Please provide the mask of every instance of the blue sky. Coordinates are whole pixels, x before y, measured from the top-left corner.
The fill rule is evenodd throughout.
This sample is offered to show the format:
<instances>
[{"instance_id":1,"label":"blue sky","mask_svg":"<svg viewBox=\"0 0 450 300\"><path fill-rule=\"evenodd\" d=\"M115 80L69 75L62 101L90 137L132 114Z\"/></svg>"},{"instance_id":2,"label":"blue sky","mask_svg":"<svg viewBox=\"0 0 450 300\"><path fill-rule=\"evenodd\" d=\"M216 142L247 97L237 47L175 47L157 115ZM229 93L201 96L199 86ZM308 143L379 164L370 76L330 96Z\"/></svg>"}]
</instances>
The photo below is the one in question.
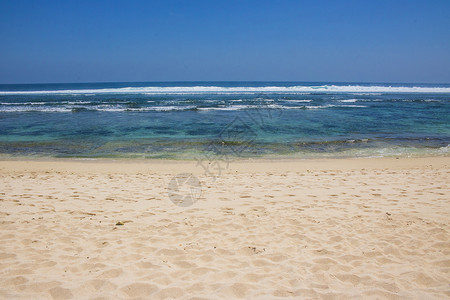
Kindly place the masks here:
<instances>
[{"instance_id":1,"label":"blue sky","mask_svg":"<svg viewBox=\"0 0 450 300\"><path fill-rule=\"evenodd\" d=\"M268 1L222 0L198 1L194 0L178 1L11 1L0 0L0 83L87 82L122 81L193 81L197 80L300 81L408 82L421 82L450 83L450 1L400 1L292 1L286 0Z\"/></svg>"}]
</instances>

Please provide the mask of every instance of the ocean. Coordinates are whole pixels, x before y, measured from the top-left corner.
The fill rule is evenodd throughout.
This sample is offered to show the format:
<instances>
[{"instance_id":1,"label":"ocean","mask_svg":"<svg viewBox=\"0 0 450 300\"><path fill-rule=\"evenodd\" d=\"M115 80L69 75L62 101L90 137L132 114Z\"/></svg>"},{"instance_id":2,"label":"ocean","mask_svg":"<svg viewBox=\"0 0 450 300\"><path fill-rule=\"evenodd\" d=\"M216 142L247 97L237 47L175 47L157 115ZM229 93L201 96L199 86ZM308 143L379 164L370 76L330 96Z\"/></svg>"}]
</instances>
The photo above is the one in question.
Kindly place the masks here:
<instances>
[{"instance_id":1,"label":"ocean","mask_svg":"<svg viewBox=\"0 0 450 300\"><path fill-rule=\"evenodd\" d=\"M84 159L107 158L200 159L280 158L363 157L448 155L450 147L450 84L394 84L370 83L294 82L148 82L142 83L29 84L0 85L0 157L6 159L19 157L38 158L77 158Z\"/></svg>"}]
</instances>

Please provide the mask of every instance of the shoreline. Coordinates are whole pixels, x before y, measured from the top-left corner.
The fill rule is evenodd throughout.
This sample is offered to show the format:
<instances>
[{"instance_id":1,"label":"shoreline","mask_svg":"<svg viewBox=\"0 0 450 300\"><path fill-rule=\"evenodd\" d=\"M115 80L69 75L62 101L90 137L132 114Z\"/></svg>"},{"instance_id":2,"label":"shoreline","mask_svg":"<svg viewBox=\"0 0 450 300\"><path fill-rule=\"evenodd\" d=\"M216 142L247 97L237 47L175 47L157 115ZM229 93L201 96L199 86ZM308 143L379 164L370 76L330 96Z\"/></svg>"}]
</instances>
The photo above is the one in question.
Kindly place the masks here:
<instances>
[{"instance_id":1,"label":"shoreline","mask_svg":"<svg viewBox=\"0 0 450 300\"><path fill-rule=\"evenodd\" d=\"M227 166L226 162L218 160L222 167L224 173L230 173L237 171L256 172L269 172L272 165L279 172L296 172L310 170L325 170L331 168L346 170L359 169L363 168L376 169L422 167L443 167L450 164L450 156L432 156L428 157L365 157L343 158L296 159L288 158L270 159L262 158L233 160ZM205 171L196 160L145 159L111 159L107 158L95 159L55 158L30 160L22 158L15 160L0 160L0 172L11 170L20 171L62 171L77 170L82 172L87 171L91 172L96 171L134 172L139 171L149 171L153 173L169 173L175 171L188 171L198 175ZM84 170L84 167L89 166L89 170ZM252 170L247 168L252 166Z\"/></svg>"}]
</instances>

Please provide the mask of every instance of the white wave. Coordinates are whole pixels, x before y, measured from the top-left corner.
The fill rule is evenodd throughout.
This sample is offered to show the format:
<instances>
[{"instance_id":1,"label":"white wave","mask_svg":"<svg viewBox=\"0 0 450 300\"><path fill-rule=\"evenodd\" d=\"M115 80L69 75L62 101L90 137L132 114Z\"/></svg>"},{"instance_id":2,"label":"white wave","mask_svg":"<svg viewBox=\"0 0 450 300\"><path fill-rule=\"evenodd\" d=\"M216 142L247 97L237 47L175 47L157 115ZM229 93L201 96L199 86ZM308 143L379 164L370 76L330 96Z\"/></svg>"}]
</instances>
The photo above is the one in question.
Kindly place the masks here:
<instances>
[{"instance_id":1,"label":"white wave","mask_svg":"<svg viewBox=\"0 0 450 300\"><path fill-rule=\"evenodd\" d=\"M336 105L321 105L317 106L306 106L303 108L315 110L316 109L320 109L329 108L336 107Z\"/></svg>"},{"instance_id":2,"label":"white wave","mask_svg":"<svg viewBox=\"0 0 450 300\"><path fill-rule=\"evenodd\" d=\"M0 107L0 112L72 112L76 109L84 109L92 111L109 112L134 112L157 111L178 111L195 109L195 106L160 106L150 107L134 108L130 108L122 106L106 105L100 105L96 106L71 106L49 107L34 107L26 106L4 107Z\"/></svg>"},{"instance_id":3,"label":"white wave","mask_svg":"<svg viewBox=\"0 0 450 300\"><path fill-rule=\"evenodd\" d=\"M202 111L233 111L237 110L256 109L282 109L284 106L273 104L269 104L271 105L233 105L229 106L213 107L209 107L197 108L197 110Z\"/></svg>"},{"instance_id":4,"label":"white wave","mask_svg":"<svg viewBox=\"0 0 450 300\"><path fill-rule=\"evenodd\" d=\"M449 153L450 151L450 144L444 147L439 148L439 151L445 153Z\"/></svg>"},{"instance_id":5,"label":"white wave","mask_svg":"<svg viewBox=\"0 0 450 300\"><path fill-rule=\"evenodd\" d=\"M0 107L0 112L74 112L74 110L84 109L89 111L112 112L139 112L154 111L158 112L173 111L198 110L199 111L228 111L245 110L258 109L262 110L273 109L294 110L299 109L311 109L311 110L337 107L350 108L356 108L367 107L360 105L334 105L310 106L288 106L273 104L267 105L237 105L214 107L181 106L157 106L149 107L131 108L119 105L107 105L85 106L61 106L57 107L41 106L12 106Z\"/></svg>"},{"instance_id":6,"label":"white wave","mask_svg":"<svg viewBox=\"0 0 450 300\"><path fill-rule=\"evenodd\" d=\"M196 106L156 106L154 107L140 108L136 110L138 110L142 109L148 111L168 111L187 110L191 110L196 108Z\"/></svg>"},{"instance_id":7,"label":"white wave","mask_svg":"<svg viewBox=\"0 0 450 300\"><path fill-rule=\"evenodd\" d=\"M331 108L335 107L340 108L364 108L368 106L360 105L340 105L326 104L328 105L314 106L305 106L306 109L318 109Z\"/></svg>"},{"instance_id":8,"label":"white wave","mask_svg":"<svg viewBox=\"0 0 450 300\"><path fill-rule=\"evenodd\" d=\"M358 101L358 99L346 99L344 100L339 100L339 102L346 103L353 103Z\"/></svg>"},{"instance_id":9,"label":"white wave","mask_svg":"<svg viewBox=\"0 0 450 300\"><path fill-rule=\"evenodd\" d=\"M40 107L20 106L17 106L13 107L0 107L0 112L72 112L72 108L62 107Z\"/></svg>"},{"instance_id":10,"label":"white wave","mask_svg":"<svg viewBox=\"0 0 450 300\"><path fill-rule=\"evenodd\" d=\"M307 100L279 100L285 102L301 103L308 103L314 101L309 99Z\"/></svg>"},{"instance_id":11,"label":"white wave","mask_svg":"<svg viewBox=\"0 0 450 300\"><path fill-rule=\"evenodd\" d=\"M67 101L69 102L62 102L65 103L72 105L83 104L89 104L93 102L89 101Z\"/></svg>"},{"instance_id":12,"label":"white wave","mask_svg":"<svg viewBox=\"0 0 450 300\"><path fill-rule=\"evenodd\" d=\"M312 106L288 106L273 104L268 105L234 105L223 107L213 107L197 108L197 110L202 111L232 111L236 110L257 109L262 109L260 110L269 109L286 109L290 110L301 109L321 109L337 107L348 108L363 108L368 107L363 105L336 105L328 104L330 105Z\"/></svg>"},{"instance_id":13,"label":"white wave","mask_svg":"<svg viewBox=\"0 0 450 300\"><path fill-rule=\"evenodd\" d=\"M8 102L4 103L0 103L2 105L44 105L48 103L49 102Z\"/></svg>"},{"instance_id":14,"label":"white wave","mask_svg":"<svg viewBox=\"0 0 450 300\"><path fill-rule=\"evenodd\" d=\"M194 106L156 106L152 107L131 108L122 107L110 108L97 108L96 110L100 111L121 112L135 112L156 111L176 111L191 110L197 108Z\"/></svg>"},{"instance_id":15,"label":"white wave","mask_svg":"<svg viewBox=\"0 0 450 300\"><path fill-rule=\"evenodd\" d=\"M265 93L293 93L295 94L308 92L311 93L399 93L450 93L450 87L427 87L387 86L374 86L352 85L340 86L342 85L324 85L320 86L275 86L253 87L230 87L208 86L195 86L185 87L181 86L169 87L131 87L119 88L97 89L63 90L21 91L0 91L0 95L16 95L39 94L57 94L61 95L94 94L146 94L150 95L165 94L202 94L206 93L219 94L244 94L248 93L252 94Z\"/></svg>"},{"instance_id":16,"label":"white wave","mask_svg":"<svg viewBox=\"0 0 450 300\"><path fill-rule=\"evenodd\" d=\"M202 111L229 111L238 110L249 109L259 107L256 105L232 105L232 106L214 107L209 107L197 108L197 110Z\"/></svg>"},{"instance_id":17,"label":"white wave","mask_svg":"<svg viewBox=\"0 0 450 300\"><path fill-rule=\"evenodd\" d=\"M103 112L121 112L126 110L122 108L99 108L95 109L95 110Z\"/></svg>"}]
</instances>

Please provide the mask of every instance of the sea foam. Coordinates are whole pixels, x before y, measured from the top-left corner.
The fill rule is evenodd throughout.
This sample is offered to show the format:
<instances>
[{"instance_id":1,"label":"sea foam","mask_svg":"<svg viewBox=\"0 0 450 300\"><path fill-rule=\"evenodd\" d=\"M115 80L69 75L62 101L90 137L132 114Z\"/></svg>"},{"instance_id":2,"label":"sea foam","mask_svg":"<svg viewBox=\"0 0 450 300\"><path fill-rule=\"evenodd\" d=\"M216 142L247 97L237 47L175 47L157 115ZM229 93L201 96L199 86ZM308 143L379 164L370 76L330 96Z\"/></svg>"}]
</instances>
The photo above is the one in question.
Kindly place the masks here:
<instances>
[{"instance_id":1,"label":"sea foam","mask_svg":"<svg viewBox=\"0 0 450 300\"><path fill-rule=\"evenodd\" d=\"M426 87L414 86L410 87L404 86L375 86L353 85L322 85L320 86L274 86L252 87L231 87L209 86L193 86L187 87L183 86L165 87L156 87L152 86L146 87L133 87L117 88L95 89L50 90L14 91L0 91L0 95L22 95L45 94L71 95L84 94L145 94L149 95L168 94L202 94L206 93L217 94L273 94L284 93L301 94L306 92L311 93L398 93L450 93L450 87Z\"/></svg>"}]
</instances>

